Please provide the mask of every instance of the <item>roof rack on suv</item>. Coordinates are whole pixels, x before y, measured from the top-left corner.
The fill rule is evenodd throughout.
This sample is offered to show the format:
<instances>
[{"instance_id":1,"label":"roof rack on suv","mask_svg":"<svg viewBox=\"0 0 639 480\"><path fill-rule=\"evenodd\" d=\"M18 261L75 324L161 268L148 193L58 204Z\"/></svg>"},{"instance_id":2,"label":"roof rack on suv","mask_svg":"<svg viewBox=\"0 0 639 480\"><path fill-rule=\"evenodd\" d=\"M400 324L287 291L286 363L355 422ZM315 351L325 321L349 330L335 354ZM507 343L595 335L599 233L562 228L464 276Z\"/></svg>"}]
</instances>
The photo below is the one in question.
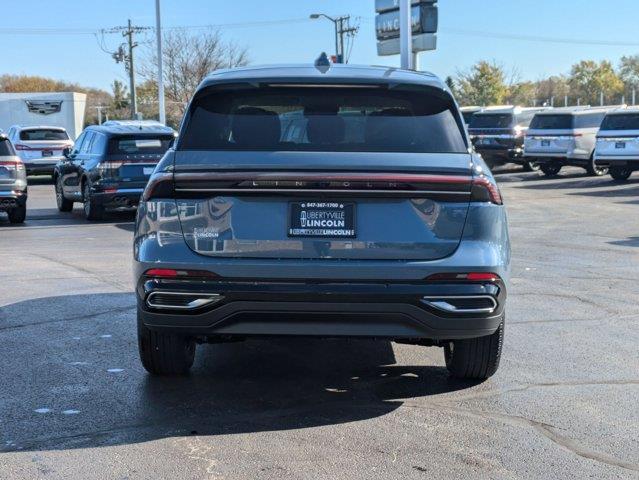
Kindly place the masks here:
<instances>
[{"instance_id":1,"label":"roof rack on suv","mask_svg":"<svg viewBox=\"0 0 639 480\"><path fill-rule=\"evenodd\" d=\"M100 125L105 126L162 126L166 126L159 121L151 120L107 120Z\"/></svg>"}]
</instances>

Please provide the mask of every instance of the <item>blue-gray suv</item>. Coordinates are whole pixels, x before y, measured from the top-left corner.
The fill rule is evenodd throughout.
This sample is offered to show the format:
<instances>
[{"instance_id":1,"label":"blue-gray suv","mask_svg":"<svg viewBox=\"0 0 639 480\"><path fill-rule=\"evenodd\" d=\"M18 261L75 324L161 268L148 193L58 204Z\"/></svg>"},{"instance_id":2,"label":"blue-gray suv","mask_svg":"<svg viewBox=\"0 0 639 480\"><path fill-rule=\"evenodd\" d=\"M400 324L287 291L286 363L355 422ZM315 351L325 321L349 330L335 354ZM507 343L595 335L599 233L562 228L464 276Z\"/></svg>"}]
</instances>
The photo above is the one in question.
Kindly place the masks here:
<instances>
[{"instance_id":1,"label":"blue-gray suv","mask_svg":"<svg viewBox=\"0 0 639 480\"><path fill-rule=\"evenodd\" d=\"M134 266L138 307L139 352L145 369L154 374L183 374L193 365L196 345L261 336L363 337L444 348L447 368L456 377L484 379L497 371L502 348L510 252L506 215L499 189L481 157L472 153L458 108L446 85L433 75L381 67L310 65L300 66L247 68L215 72L202 82L190 103L176 144L163 157L149 180L139 205L134 241Z\"/></svg>"}]
</instances>

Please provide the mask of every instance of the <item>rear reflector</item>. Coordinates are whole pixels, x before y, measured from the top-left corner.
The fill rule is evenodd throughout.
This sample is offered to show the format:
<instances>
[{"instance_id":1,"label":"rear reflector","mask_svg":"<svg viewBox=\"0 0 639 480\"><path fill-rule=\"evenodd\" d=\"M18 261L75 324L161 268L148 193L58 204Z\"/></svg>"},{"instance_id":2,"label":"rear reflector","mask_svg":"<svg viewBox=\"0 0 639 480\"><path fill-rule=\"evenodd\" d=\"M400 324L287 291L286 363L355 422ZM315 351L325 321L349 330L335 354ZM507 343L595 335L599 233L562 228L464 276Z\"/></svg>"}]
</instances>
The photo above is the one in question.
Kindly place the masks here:
<instances>
[{"instance_id":1,"label":"rear reflector","mask_svg":"<svg viewBox=\"0 0 639 480\"><path fill-rule=\"evenodd\" d=\"M469 273L439 273L431 275L425 279L428 281L466 281L489 282L495 282L501 280L497 274L490 272L471 272Z\"/></svg>"},{"instance_id":2,"label":"rear reflector","mask_svg":"<svg viewBox=\"0 0 639 480\"><path fill-rule=\"evenodd\" d=\"M217 276L213 273L208 271L194 270L182 270L170 269L156 268L147 270L144 274L145 276L159 278L208 278Z\"/></svg>"}]
</instances>

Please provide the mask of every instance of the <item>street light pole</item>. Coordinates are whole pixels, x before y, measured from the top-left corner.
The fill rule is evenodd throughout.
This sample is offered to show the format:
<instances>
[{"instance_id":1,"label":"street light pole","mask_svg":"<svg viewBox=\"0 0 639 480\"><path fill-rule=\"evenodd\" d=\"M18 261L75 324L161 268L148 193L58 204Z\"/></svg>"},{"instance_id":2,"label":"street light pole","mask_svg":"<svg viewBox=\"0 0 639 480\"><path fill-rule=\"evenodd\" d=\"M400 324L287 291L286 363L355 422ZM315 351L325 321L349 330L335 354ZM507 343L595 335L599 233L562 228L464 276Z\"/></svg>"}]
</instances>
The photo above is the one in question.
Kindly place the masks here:
<instances>
[{"instance_id":1,"label":"street light pole","mask_svg":"<svg viewBox=\"0 0 639 480\"><path fill-rule=\"evenodd\" d=\"M158 96L159 118L160 123L166 124L165 97L164 92L163 69L162 42L161 20L160 7L160 0L155 0L156 8L156 39L157 47L158 69Z\"/></svg>"}]
</instances>

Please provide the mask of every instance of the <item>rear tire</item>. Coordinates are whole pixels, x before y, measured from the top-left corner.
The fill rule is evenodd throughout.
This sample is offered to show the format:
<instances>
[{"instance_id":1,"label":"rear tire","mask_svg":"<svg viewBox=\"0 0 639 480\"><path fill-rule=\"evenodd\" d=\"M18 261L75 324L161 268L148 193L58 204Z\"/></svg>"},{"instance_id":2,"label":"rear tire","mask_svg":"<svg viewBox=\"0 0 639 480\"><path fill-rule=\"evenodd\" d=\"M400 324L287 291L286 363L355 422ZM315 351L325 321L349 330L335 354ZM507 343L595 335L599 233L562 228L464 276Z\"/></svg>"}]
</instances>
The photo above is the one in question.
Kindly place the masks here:
<instances>
[{"instance_id":1,"label":"rear tire","mask_svg":"<svg viewBox=\"0 0 639 480\"><path fill-rule=\"evenodd\" d=\"M95 199L91 194L89 182L85 181L83 185L83 190L84 212L85 216L87 220L94 221L101 220L104 214L104 210L102 206L97 204Z\"/></svg>"},{"instance_id":2,"label":"rear tire","mask_svg":"<svg viewBox=\"0 0 639 480\"><path fill-rule=\"evenodd\" d=\"M524 171L531 172L540 170L540 166L537 162L533 161L527 161L523 163L523 167Z\"/></svg>"},{"instance_id":3,"label":"rear tire","mask_svg":"<svg viewBox=\"0 0 639 480\"><path fill-rule=\"evenodd\" d=\"M632 173L631 169L627 167L614 166L609 168L609 172L612 178L617 181L624 181L628 179Z\"/></svg>"},{"instance_id":4,"label":"rear tire","mask_svg":"<svg viewBox=\"0 0 639 480\"><path fill-rule=\"evenodd\" d=\"M55 185L56 201L59 212L70 212L73 208L74 202L69 200L64 197L62 182L61 177L55 178Z\"/></svg>"},{"instance_id":5,"label":"rear tire","mask_svg":"<svg viewBox=\"0 0 639 480\"><path fill-rule=\"evenodd\" d=\"M589 175L594 176L602 176L607 174L609 169L606 167L600 167L596 165L595 161L593 156L591 156L589 163L586 169Z\"/></svg>"},{"instance_id":6,"label":"rear tire","mask_svg":"<svg viewBox=\"0 0 639 480\"><path fill-rule=\"evenodd\" d=\"M8 211L8 216L10 223L15 224L21 224L25 222L26 216L26 205L21 206L11 209L13 210Z\"/></svg>"},{"instance_id":7,"label":"rear tire","mask_svg":"<svg viewBox=\"0 0 639 480\"><path fill-rule=\"evenodd\" d=\"M562 166L563 165L550 163L551 164L544 164L540 165L540 170L547 176L555 176L559 173L562 168Z\"/></svg>"},{"instance_id":8,"label":"rear tire","mask_svg":"<svg viewBox=\"0 0 639 480\"><path fill-rule=\"evenodd\" d=\"M150 373L156 375L183 375L187 374L193 364L196 350L196 344L193 338L177 334L152 331L145 326L138 311L137 325L138 329L138 337L139 355L143 366Z\"/></svg>"},{"instance_id":9,"label":"rear tire","mask_svg":"<svg viewBox=\"0 0 639 480\"><path fill-rule=\"evenodd\" d=\"M478 338L449 341L444 347L446 366L452 376L465 379L486 379L494 375L499 366L502 349L504 334L504 323L503 320L498 329L493 334Z\"/></svg>"}]
</instances>

